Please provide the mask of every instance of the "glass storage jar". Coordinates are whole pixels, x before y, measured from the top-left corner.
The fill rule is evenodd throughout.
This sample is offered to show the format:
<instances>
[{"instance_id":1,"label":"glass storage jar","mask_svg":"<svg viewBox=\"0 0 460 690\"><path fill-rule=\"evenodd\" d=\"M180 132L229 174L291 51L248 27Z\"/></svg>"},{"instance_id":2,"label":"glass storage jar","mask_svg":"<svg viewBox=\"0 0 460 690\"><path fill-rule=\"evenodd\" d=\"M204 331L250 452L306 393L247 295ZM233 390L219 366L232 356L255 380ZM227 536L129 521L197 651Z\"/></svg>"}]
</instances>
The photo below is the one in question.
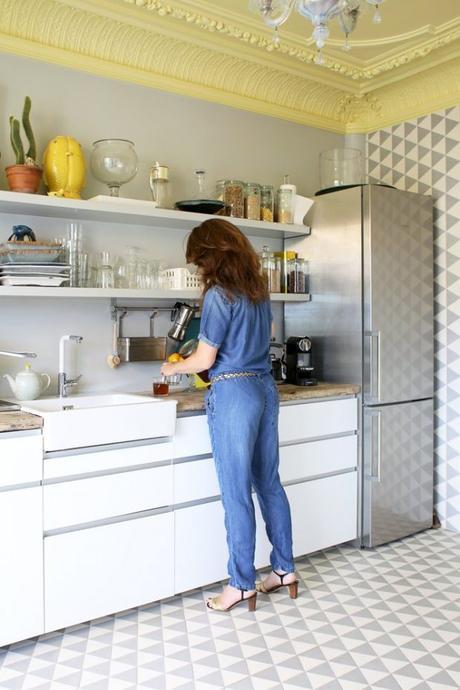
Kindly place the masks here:
<instances>
[{"instance_id":1,"label":"glass storage jar","mask_svg":"<svg viewBox=\"0 0 460 690\"><path fill-rule=\"evenodd\" d=\"M244 183L239 180L219 180L216 184L216 194L218 199L224 202L226 206L225 211L225 215L232 217L244 218Z\"/></svg>"},{"instance_id":2,"label":"glass storage jar","mask_svg":"<svg viewBox=\"0 0 460 690\"><path fill-rule=\"evenodd\" d=\"M326 151L320 154L320 181L321 189L330 189L335 187L339 187L362 184L365 178L364 171L364 166L362 153L359 149L347 148L339 148Z\"/></svg>"},{"instance_id":3,"label":"glass storage jar","mask_svg":"<svg viewBox=\"0 0 460 690\"><path fill-rule=\"evenodd\" d=\"M244 202L245 212L245 218L252 220L260 220L261 190L259 183L251 183L245 185L245 198Z\"/></svg>"},{"instance_id":4,"label":"glass storage jar","mask_svg":"<svg viewBox=\"0 0 460 690\"><path fill-rule=\"evenodd\" d=\"M261 188L260 214L260 218L262 221L273 222L274 218L274 201L273 186L269 185L262 185Z\"/></svg>"},{"instance_id":5,"label":"glass storage jar","mask_svg":"<svg viewBox=\"0 0 460 690\"><path fill-rule=\"evenodd\" d=\"M294 212L296 191L296 186L289 183L289 175L284 175L284 182L280 187L277 193L277 221L281 223L292 224L294 221Z\"/></svg>"},{"instance_id":6,"label":"glass storage jar","mask_svg":"<svg viewBox=\"0 0 460 690\"><path fill-rule=\"evenodd\" d=\"M280 263L280 292L285 293L290 292L289 287L289 279L291 270L295 270L295 260L297 257L297 253L293 251L282 251L274 253L275 259L278 259Z\"/></svg>"}]
</instances>

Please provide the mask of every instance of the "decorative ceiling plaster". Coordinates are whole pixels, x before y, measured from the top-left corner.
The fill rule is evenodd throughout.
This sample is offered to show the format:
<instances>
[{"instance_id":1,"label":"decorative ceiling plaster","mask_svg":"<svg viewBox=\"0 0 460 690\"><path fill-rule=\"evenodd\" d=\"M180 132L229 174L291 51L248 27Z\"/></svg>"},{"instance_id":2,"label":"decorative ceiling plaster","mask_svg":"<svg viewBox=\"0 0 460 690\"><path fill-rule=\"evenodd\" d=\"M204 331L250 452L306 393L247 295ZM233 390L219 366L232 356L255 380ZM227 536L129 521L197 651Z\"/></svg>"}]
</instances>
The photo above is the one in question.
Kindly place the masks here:
<instances>
[{"instance_id":1,"label":"decorative ceiling plaster","mask_svg":"<svg viewBox=\"0 0 460 690\"><path fill-rule=\"evenodd\" d=\"M283 31L281 46L274 48L269 32L255 15L234 9L246 7L248 0L192 1L138 0L0 0L0 51L16 53L101 75L133 82L338 132L366 132L460 102L460 16L449 17L449 3L456 4L456 0L440 0L446 21L436 25L432 22L417 26L413 23L381 36L379 50L375 42L364 35L356 37L356 54L349 55L337 50L338 40L334 34L326 55L326 65L321 67L314 64L314 50L296 29ZM385 11L394 4L400 6L399 0L388 0ZM308 31L308 24L304 21L301 28Z\"/></svg>"}]
</instances>

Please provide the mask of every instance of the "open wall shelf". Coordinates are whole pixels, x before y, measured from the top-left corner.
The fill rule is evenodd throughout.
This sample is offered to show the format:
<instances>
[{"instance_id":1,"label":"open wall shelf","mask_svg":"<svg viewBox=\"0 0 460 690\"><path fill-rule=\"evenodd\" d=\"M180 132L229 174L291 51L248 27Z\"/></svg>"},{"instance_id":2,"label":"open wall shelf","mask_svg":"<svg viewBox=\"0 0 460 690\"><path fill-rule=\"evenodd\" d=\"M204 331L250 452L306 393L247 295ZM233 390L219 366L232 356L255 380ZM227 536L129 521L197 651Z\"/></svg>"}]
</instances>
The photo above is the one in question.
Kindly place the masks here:
<instances>
[{"instance_id":1,"label":"open wall shelf","mask_svg":"<svg viewBox=\"0 0 460 690\"><path fill-rule=\"evenodd\" d=\"M71 221L107 222L120 224L145 226L150 228L189 231L206 219L217 217L204 214L154 208L150 202L127 199L112 199L108 197L99 201L70 199L4 191L0 191L0 213L65 219ZM241 229L247 236L284 239L310 235L310 228L304 225L293 225L236 218L227 218Z\"/></svg>"}]
</instances>

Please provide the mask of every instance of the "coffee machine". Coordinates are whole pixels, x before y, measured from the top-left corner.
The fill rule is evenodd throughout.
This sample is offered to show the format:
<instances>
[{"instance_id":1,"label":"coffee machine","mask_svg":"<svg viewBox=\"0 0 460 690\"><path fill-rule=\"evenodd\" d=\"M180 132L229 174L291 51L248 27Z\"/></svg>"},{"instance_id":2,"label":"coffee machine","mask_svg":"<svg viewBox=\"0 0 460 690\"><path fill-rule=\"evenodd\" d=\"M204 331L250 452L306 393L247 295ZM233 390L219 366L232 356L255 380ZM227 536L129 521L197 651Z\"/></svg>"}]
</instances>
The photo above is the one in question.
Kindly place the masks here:
<instances>
[{"instance_id":1,"label":"coffee machine","mask_svg":"<svg viewBox=\"0 0 460 690\"><path fill-rule=\"evenodd\" d=\"M317 380L313 376L314 368L312 365L312 341L306 336L300 337L289 337L286 342L286 383L289 383L300 386L308 386L317 385Z\"/></svg>"}]
</instances>

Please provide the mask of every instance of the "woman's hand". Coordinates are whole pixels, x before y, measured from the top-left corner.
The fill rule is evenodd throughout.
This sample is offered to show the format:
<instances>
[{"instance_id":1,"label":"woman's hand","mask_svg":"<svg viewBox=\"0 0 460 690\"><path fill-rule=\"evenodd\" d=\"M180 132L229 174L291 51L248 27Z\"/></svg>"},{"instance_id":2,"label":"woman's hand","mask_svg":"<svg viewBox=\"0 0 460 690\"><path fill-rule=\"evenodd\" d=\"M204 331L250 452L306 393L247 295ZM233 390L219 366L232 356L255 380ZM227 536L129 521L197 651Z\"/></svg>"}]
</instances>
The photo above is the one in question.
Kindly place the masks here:
<instances>
[{"instance_id":1,"label":"woman's hand","mask_svg":"<svg viewBox=\"0 0 460 690\"><path fill-rule=\"evenodd\" d=\"M164 362L161 367L160 373L164 376L172 376L179 372L175 371L177 370L177 363L174 363Z\"/></svg>"}]
</instances>

